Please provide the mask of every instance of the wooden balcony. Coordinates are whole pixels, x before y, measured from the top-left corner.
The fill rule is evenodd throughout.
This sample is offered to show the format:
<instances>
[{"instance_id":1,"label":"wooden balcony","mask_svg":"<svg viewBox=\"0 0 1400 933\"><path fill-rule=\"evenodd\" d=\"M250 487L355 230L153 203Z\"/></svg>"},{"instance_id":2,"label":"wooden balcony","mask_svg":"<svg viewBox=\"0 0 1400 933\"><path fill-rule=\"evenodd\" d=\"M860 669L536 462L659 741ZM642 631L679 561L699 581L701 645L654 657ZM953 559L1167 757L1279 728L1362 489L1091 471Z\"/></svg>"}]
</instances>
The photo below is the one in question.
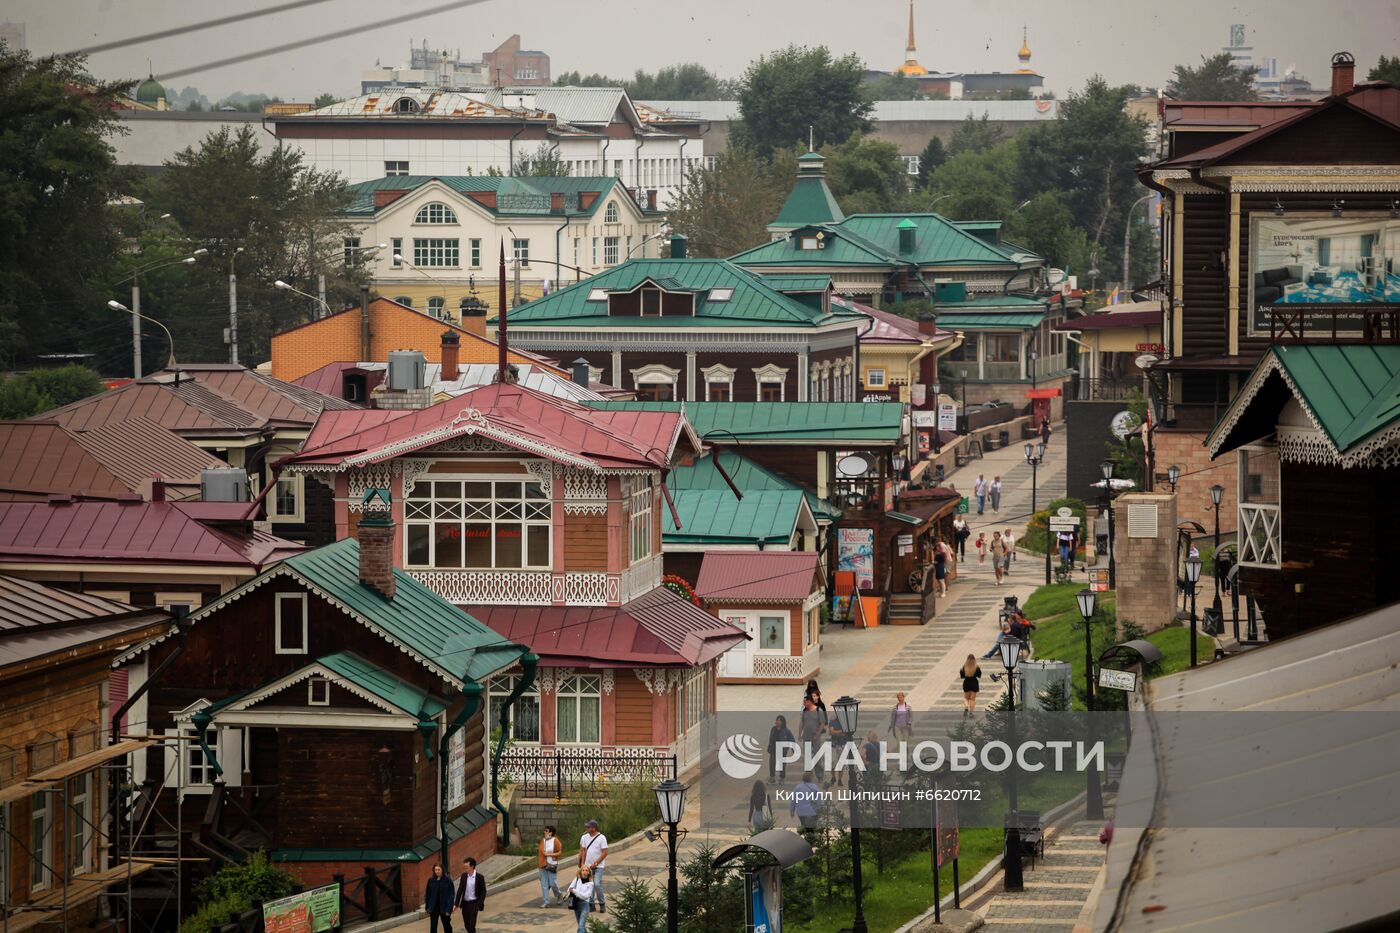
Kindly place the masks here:
<instances>
[{"instance_id":1,"label":"wooden balcony","mask_svg":"<svg viewBox=\"0 0 1400 933\"><path fill-rule=\"evenodd\" d=\"M1400 344L1400 303L1365 305L1347 304L1286 304L1269 306L1268 311L1270 343L1335 343Z\"/></svg>"}]
</instances>

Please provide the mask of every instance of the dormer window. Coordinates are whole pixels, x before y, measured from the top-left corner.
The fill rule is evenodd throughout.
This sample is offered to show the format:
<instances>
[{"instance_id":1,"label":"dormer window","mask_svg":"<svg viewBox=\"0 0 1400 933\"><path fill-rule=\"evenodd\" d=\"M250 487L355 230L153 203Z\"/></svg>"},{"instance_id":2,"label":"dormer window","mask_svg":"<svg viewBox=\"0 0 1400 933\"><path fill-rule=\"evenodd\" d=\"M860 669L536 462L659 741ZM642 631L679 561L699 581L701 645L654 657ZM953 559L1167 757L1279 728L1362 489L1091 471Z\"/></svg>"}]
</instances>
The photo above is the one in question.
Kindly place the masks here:
<instances>
[{"instance_id":1,"label":"dormer window","mask_svg":"<svg viewBox=\"0 0 1400 933\"><path fill-rule=\"evenodd\" d=\"M594 288L593 292L605 292L596 299L590 293L590 300L601 300L605 297L609 304L609 316L634 316L651 317L674 316L693 316L695 312L696 293L684 290L671 290L650 279L644 279L641 283L626 291L606 291ZM673 284L668 278L667 284Z\"/></svg>"},{"instance_id":2,"label":"dormer window","mask_svg":"<svg viewBox=\"0 0 1400 933\"><path fill-rule=\"evenodd\" d=\"M420 109L417 101L408 97L404 97L396 100L393 105L393 111L397 113L417 113Z\"/></svg>"},{"instance_id":3,"label":"dormer window","mask_svg":"<svg viewBox=\"0 0 1400 933\"><path fill-rule=\"evenodd\" d=\"M733 288L716 288L709 292L708 301L716 303L721 303L730 301L733 294Z\"/></svg>"},{"instance_id":4,"label":"dormer window","mask_svg":"<svg viewBox=\"0 0 1400 933\"><path fill-rule=\"evenodd\" d=\"M620 222L619 212L616 201L610 201L606 206L605 211L604 222L610 224L615 224Z\"/></svg>"},{"instance_id":5,"label":"dormer window","mask_svg":"<svg viewBox=\"0 0 1400 933\"><path fill-rule=\"evenodd\" d=\"M608 300L608 293L606 289L600 288L594 288L590 290L586 299L587 302L603 302Z\"/></svg>"},{"instance_id":6,"label":"dormer window","mask_svg":"<svg viewBox=\"0 0 1400 933\"><path fill-rule=\"evenodd\" d=\"M642 288L641 293L641 309L642 316L662 316L662 291L657 288Z\"/></svg>"},{"instance_id":7,"label":"dormer window","mask_svg":"<svg viewBox=\"0 0 1400 933\"><path fill-rule=\"evenodd\" d=\"M415 217L414 224L458 224L458 218L454 211L447 205L441 202L432 202L422 206L418 211Z\"/></svg>"},{"instance_id":8,"label":"dormer window","mask_svg":"<svg viewBox=\"0 0 1400 933\"><path fill-rule=\"evenodd\" d=\"M821 241L815 236L804 236L800 238L799 248L803 250L816 250L821 248Z\"/></svg>"}]
</instances>

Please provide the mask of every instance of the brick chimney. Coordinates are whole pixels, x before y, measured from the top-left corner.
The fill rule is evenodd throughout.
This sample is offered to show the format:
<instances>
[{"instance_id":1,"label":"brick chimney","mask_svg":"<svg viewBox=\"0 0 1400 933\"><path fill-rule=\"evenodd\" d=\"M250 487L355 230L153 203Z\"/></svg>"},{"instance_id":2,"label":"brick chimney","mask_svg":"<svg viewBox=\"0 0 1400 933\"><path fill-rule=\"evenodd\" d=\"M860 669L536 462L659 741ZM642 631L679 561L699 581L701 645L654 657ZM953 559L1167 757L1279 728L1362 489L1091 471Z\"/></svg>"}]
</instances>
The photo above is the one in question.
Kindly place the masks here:
<instances>
[{"instance_id":1,"label":"brick chimney","mask_svg":"<svg viewBox=\"0 0 1400 933\"><path fill-rule=\"evenodd\" d=\"M924 312L919 315L918 322L918 332L923 335L929 336L933 336L937 333L936 315L928 312Z\"/></svg>"},{"instance_id":2,"label":"brick chimney","mask_svg":"<svg viewBox=\"0 0 1400 933\"><path fill-rule=\"evenodd\" d=\"M459 358L460 336L456 331L448 330L441 335L441 378L444 382L457 380L459 376Z\"/></svg>"},{"instance_id":3,"label":"brick chimney","mask_svg":"<svg viewBox=\"0 0 1400 933\"><path fill-rule=\"evenodd\" d=\"M367 510L358 527L359 555L359 579L361 584L373 589L390 601L394 598L396 586L392 556L392 550L396 527L388 510Z\"/></svg>"},{"instance_id":4,"label":"brick chimney","mask_svg":"<svg viewBox=\"0 0 1400 933\"><path fill-rule=\"evenodd\" d=\"M1351 53L1343 51L1333 55L1332 64L1331 95L1335 97L1350 91L1354 88L1354 57Z\"/></svg>"},{"instance_id":5,"label":"brick chimney","mask_svg":"<svg viewBox=\"0 0 1400 933\"><path fill-rule=\"evenodd\" d=\"M151 489L151 502L162 502L166 501L166 484L162 475L157 474L152 478Z\"/></svg>"}]
</instances>

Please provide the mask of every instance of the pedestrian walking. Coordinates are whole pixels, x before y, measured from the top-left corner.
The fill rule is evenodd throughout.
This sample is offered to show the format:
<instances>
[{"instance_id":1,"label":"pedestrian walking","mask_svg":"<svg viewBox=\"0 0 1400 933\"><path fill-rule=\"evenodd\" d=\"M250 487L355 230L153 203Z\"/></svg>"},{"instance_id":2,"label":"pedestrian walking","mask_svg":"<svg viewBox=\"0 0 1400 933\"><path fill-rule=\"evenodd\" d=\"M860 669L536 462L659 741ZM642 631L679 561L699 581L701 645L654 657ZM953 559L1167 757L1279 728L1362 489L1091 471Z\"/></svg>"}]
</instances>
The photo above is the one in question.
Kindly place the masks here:
<instances>
[{"instance_id":1,"label":"pedestrian walking","mask_svg":"<svg viewBox=\"0 0 1400 933\"><path fill-rule=\"evenodd\" d=\"M908 743L912 740L912 710L906 700L906 695L903 691L896 694L896 701L891 711L889 730L897 741Z\"/></svg>"},{"instance_id":2,"label":"pedestrian walking","mask_svg":"<svg viewBox=\"0 0 1400 933\"><path fill-rule=\"evenodd\" d=\"M1073 534L1067 531L1060 531L1056 534L1061 564L1068 564L1070 561L1070 557L1073 539Z\"/></svg>"},{"instance_id":3,"label":"pedestrian walking","mask_svg":"<svg viewBox=\"0 0 1400 933\"><path fill-rule=\"evenodd\" d=\"M807 683L805 694L813 699L814 704L821 712L824 718L828 716L827 708L821 697L821 692L816 679L810 679Z\"/></svg>"},{"instance_id":4,"label":"pedestrian walking","mask_svg":"<svg viewBox=\"0 0 1400 933\"><path fill-rule=\"evenodd\" d=\"M447 876L441 863L433 864L432 874L427 883L423 902L424 908L430 920L430 933L437 933L440 920L444 933L452 933L451 918L455 897L455 890L451 878Z\"/></svg>"},{"instance_id":5,"label":"pedestrian walking","mask_svg":"<svg viewBox=\"0 0 1400 933\"><path fill-rule=\"evenodd\" d=\"M823 740L822 736L827 730L828 721L823 711L817 708L811 694L803 698L803 707L799 724L799 737L806 760L815 760L816 753ZM822 767L818 764L813 766L818 778L822 773Z\"/></svg>"},{"instance_id":6,"label":"pedestrian walking","mask_svg":"<svg viewBox=\"0 0 1400 933\"><path fill-rule=\"evenodd\" d=\"M946 580L948 563L946 544L940 542L935 546L934 559L934 566L935 578L939 591L939 598L946 596L947 586Z\"/></svg>"},{"instance_id":7,"label":"pedestrian walking","mask_svg":"<svg viewBox=\"0 0 1400 933\"><path fill-rule=\"evenodd\" d=\"M974 494L977 500L977 514L982 515L984 512L988 489L987 483L983 474L979 474L974 486Z\"/></svg>"},{"instance_id":8,"label":"pedestrian walking","mask_svg":"<svg viewBox=\"0 0 1400 933\"><path fill-rule=\"evenodd\" d=\"M964 718L970 717L975 711L978 692L980 691L980 679L982 673L975 657L969 653L961 670L965 707Z\"/></svg>"},{"instance_id":9,"label":"pedestrian walking","mask_svg":"<svg viewBox=\"0 0 1400 933\"><path fill-rule=\"evenodd\" d=\"M1000 532L993 531L990 547L996 579L998 586L1002 585L1004 575L1007 567L1006 562L1007 558L1005 542L1002 538Z\"/></svg>"},{"instance_id":10,"label":"pedestrian walking","mask_svg":"<svg viewBox=\"0 0 1400 933\"><path fill-rule=\"evenodd\" d=\"M778 742L792 743L796 741L790 729L784 716L778 715L768 737L767 749L769 760L769 783L782 783L784 778L785 763L779 760L778 749Z\"/></svg>"},{"instance_id":11,"label":"pedestrian walking","mask_svg":"<svg viewBox=\"0 0 1400 933\"><path fill-rule=\"evenodd\" d=\"M1042 418L1040 426L1040 431L1042 443L1048 446L1051 433L1051 428L1048 416Z\"/></svg>"},{"instance_id":12,"label":"pedestrian walking","mask_svg":"<svg viewBox=\"0 0 1400 933\"><path fill-rule=\"evenodd\" d=\"M993 513L999 513L1002 490L1002 484L1001 477L998 475L994 477L989 490Z\"/></svg>"},{"instance_id":13,"label":"pedestrian walking","mask_svg":"<svg viewBox=\"0 0 1400 933\"><path fill-rule=\"evenodd\" d=\"M822 791L816 782L812 771L803 773L801 781L795 786L790 804L790 815L795 816L804 830L813 830L817 828L818 812Z\"/></svg>"},{"instance_id":14,"label":"pedestrian walking","mask_svg":"<svg viewBox=\"0 0 1400 933\"><path fill-rule=\"evenodd\" d=\"M882 748L877 731L872 730L867 733L866 740L862 748L862 757L865 763L867 773L875 773L880 770L880 761Z\"/></svg>"},{"instance_id":15,"label":"pedestrian walking","mask_svg":"<svg viewBox=\"0 0 1400 933\"><path fill-rule=\"evenodd\" d=\"M747 820L753 832L760 832L773 827L773 818L766 785L763 781L759 780L754 782L751 792L748 811Z\"/></svg>"},{"instance_id":16,"label":"pedestrian walking","mask_svg":"<svg viewBox=\"0 0 1400 933\"><path fill-rule=\"evenodd\" d=\"M974 544L974 548L978 556L978 561L979 565L985 564L987 542L984 533L980 532Z\"/></svg>"},{"instance_id":17,"label":"pedestrian walking","mask_svg":"<svg viewBox=\"0 0 1400 933\"><path fill-rule=\"evenodd\" d=\"M586 867L581 867L577 875L568 888L568 905L574 912L577 922L577 933L587 933L587 918L591 908L591 903L595 890L595 885L591 877L591 871Z\"/></svg>"},{"instance_id":18,"label":"pedestrian walking","mask_svg":"<svg viewBox=\"0 0 1400 933\"><path fill-rule=\"evenodd\" d=\"M477 920L480 913L484 911L486 902L486 878L476 871L477 865L475 858L468 857L463 860L463 872L459 880L457 895L457 905L461 911L465 933L477 933Z\"/></svg>"},{"instance_id":19,"label":"pedestrian walking","mask_svg":"<svg viewBox=\"0 0 1400 933\"><path fill-rule=\"evenodd\" d=\"M562 842L557 836L554 825L545 825L538 849L538 878L541 889L542 900L541 907L546 908L552 906L549 899L552 892L555 904L561 903L563 895L557 885L559 857L562 853Z\"/></svg>"},{"instance_id":20,"label":"pedestrian walking","mask_svg":"<svg viewBox=\"0 0 1400 933\"><path fill-rule=\"evenodd\" d=\"M1009 573L1010 563L1014 562L1016 558L1016 553L1015 548L1017 539L1013 534L1011 529L1008 528L1003 531L1003 540L1007 554L1007 570Z\"/></svg>"},{"instance_id":21,"label":"pedestrian walking","mask_svg":"<svg viewBox=\"0 0 1400 933\"><path fill-rule=\"evenodd\" d=\"M606 913L605 897L603 886L605 864L608 851L608 840L599 830L599 823L591 818L586 824L586 830L581 838L578 863L581 873L586 867L592 875L592 897L596 904L596 910L600 913Z\"/></svg>"},{"instance_id":22,"label":"pedestrian walking","mask_svg":"<svg viewBox=\"0 0 1400 933\"><path fill-rule=\"evenodd\" d=\"M952 523L954 542L958 559L966 560L966 543L971 534L971 530L966 521L961 515L957 515Z\"/></svg>"}]
</instances>

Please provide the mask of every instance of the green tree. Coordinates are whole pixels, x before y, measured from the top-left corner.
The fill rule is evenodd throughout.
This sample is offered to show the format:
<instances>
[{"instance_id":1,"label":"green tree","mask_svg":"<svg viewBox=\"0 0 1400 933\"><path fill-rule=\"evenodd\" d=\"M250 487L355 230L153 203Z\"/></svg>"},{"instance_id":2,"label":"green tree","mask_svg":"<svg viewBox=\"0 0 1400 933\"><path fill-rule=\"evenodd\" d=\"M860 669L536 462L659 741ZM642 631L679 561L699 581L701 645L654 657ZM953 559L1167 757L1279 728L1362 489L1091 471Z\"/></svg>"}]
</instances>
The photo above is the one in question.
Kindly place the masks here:
<instances>
[{"instance_id":1,"label":"green tree","mask_svg":"<svg viewBox=\"0 0 1400 933\"><path fill-rule=\"evenodd\" d=\"M872 100L922 100L926 97L921 90L917 81L910 77L901 73L891 73L869 82L867 86Z\"/></svg>"},{"instance_id":2,"label":"green tree","mask_svg":"<svg viewBox=\"0 0 1400 933\"><path fill-rule=\"evenodd\" d=\"M119 249L117 198L124 193L126 176L118 167L107 138L118 131L114 116L118 98L131 85L129 81L98 82L87 73L83 57L66 55L33 59L24 51L0 47L0 212L0 364L9 367L38 353L93 349L107 338L90 324L107 298L105 280Z\"/></svg>"},{"instance_id":3,"label":"green tree","mask_svg":"<svg viewBox=\"0 0 1400 933\"><path fill-rule=\"evenodd\" d=\"M79 363L54 368L34 370L19 378L33 386L37 392L51 399L54 408L98 394L104 390L105 386L99 373Z\"/></svg>"},{"instance_id":4,"label":"green tree","mask_svg":"<svg viewBox=\"0 0 1400 933\"><path fill-rule=\"evenodd\" d=\"M577 71L571 71L557 75L554 81L554 86L597 87L623 87L626 81L594 73L586 76Z\"/></svg>"},{"instance_id":5,"label":"green tree","mask_svg":"<svg viewBox=\"0 0 1400 933\"><path fill-rule=\"evenodd\" d=\"M723 81L699 63L684 63L661 68L657 73L651 74L639 69L632 80L623 84L631 98L643 100L726 100L733 91L733 82Z\"/></svg>"},{"instance_id":6,"label":"green tree","mask_svg":"<svg viewBox=\"0 0 1400 933\"><path fill-rule=\"evenodd\" d=\"M39 391L33 382L22 377L8 377L0 376L0 419L11 420L23 420L56 407L52 398Z\"/></svg>"},{"instance_id":7,"label":"green tree","mask_svg":"<svg viewBox=\"0 0 1400 933\"><path fill-rule=\"evenodd\" d=\"M1119 478L1131 479L1136 483L1139 490L1144 488L1144 473L1146 458L1141 431L1135 431L1122 438L1111 434L1105 438L1109 458L1117 461L1115 476ZM1139 425L1146 420L1148 412L1147 401L1140 389L1131 389L1125 401L1125 409L1134 415Z\"/></svg>"},{"instance_id":8,"label":"green tree","mask_svg":"<svg viewBox=\"0 0 1400 933\"><path fill-rule=\"evenodd\" d=\"M916 183L916 187L921 188L925 187L932 172L944 164L948 156L941 138L933 136L922 151L920 157L920 165Z\"/></svg>"},{"instance_id":9,"label":"green tree","mask_svg":"<svg viewBox=\"0 0 1400 933\"><path fill-rule=\"evenodd\" d=\"M682 933L714 933L714 931L743 929L743 883L731 864L717 869L712 864L719 851L710 843L701 843L689 858L677 867L682 880L678 894L678 904Z\"/></svg>"},{"instance_id":10,"label":"green tree","mask_svg":"<svg viewBox=\"0 0 1400 933\"><path fill-rule=\"evenodd\" d=\"M1396 87L1400 87L1400 55L1389 57L1383 54L1379 58L1377 64L1368 71L1367 79L1373 81L1385 81Z\"/></svg>"},{"instance_id":11,"label":"green tree","mask_svg":"<svg viewBox=\"0 0 1400 933\"><path fill-rule=\"evenodd\" d=\"M688 252L695 257L723 258L768 241L767 227L777 216L792 186L795 175L795 157L786 149L771 163L765 163L748 149L732 148L718 156L713 169L690 167L684 185L673 201L668 215L672 229L688 237Z\"/></svg>"},{"instance_id":12,"label":"green tree","mask_svg":"<svg viewBox=\"0 0 1400 933\"><path fill-rule=\"evenodd\" d=\"M569 164L558 155L557 148L542 142L534 152L522 152L518 157L512 174L516 176L560 177L569 175Z\"/></svg>"},{"instance_id":13,"label":"green tree","mask_svg":"<svg viewBox=\"0 0 1400 933\"><path fill-rule=\"evenodd\" d=\"M319 109L339 102L343 99L331 93L321 93L314 100L313 107Z\"/></svg>"},{"instance_id":14,"label":"green tree","mask_svg":"<svg viewBox=\"0 0 1400 933\"><path fill-rule=\"evenodd\" d=\"M1083 230L1078 227L1062 196L1056 192L1040 192L1007 218L1003 231L1005 239L1044 257L1053 266L1065 269L1086 270L1089 255L1088 242Z\"/></svg>"},{"instance_id":15,"label":"green tree","mask_svg":"<svg viewBox=\"0 0 1400 933\"><path fill-rule=\"evenodd\" d=\"M261 153L254 129L246 126L233 134L226 128L210 134L198 148L186 148L166 164L166 170L152 182L148 199L157 211L169 212L184 241L202 244L209 252L196 264L184 267L188 283L173 289L153 290L148 310L143 294L143 311L164 321L172 331L181 359L211 361L227 359L221 331L227 321L228 279L231 259L238 274L240 360L265 360L272 334L312 318L320 309L316 303L273 286L280 279L307 293L317 294L317 275L325 275L327 302L334 311L356 300L366 275L365 266L344 264L343 240L357 231L344 214L351 200L343 177L306 167L298 150L280 147Z\"/></svg>"},{"instance_id":16,"label":"green tree","mask_svg":"<svg viewBox=\"0 0 1400 933\"><path fill-rule=\"evenodd\" d=\"M196 885L195 896L200 907L180 925L180 933L207 933L213 928L233 920L252 907L254 901L264 902L288 896L303 890L296 878L271 862L264 851L256 851L245 863L224 865L218 872Z\"/></svg>"},{"instance_id":17,"label":"green tree","mask_svg":"<svg viewBox=\"0 0 1400 933\"><path fill-rule=\"evenodd\" d=\"M205 110L204 105L198 100L191 100L187 105L185 109L189 112L201 112Z\"/></svg>"},{"instance_id":18,"label":"green tree","mask_svg":"<svg viewBox=\"0 0 1400 933\"><path fill-rule=\"evenodd\" d=\"M750 65L737 85L741 117L731 128L731 145L750 148L766 161L775 150L809 142L809 126L817 146L848 139L855 132L869 132L872 100L863 81L864 65L854 53L836 58L826 46L808 47L792 45L761 57Z\"/></svg>"},{"instance_id":19,"label":"green tree","mask_svg":"<svg viewBox=\"0 0 1400 933\"><path fill-rule=\"evenodd\" d=\"M992 124L989 119L989 114L984 112L981 118L974 118L970 113L954 132L948 144L947 151L950 156L955 156L965 152L976 152L989 149L1001 143L1003 139L1003 132L1000 126Z\"/></svg>"},{"instance_id":20,"label":"green tree","mask_svg":"<svg viewBox=\"0 0 1400 933\"><path fill-rule=\"evenodd\" d=\"M867 212L891 212L899 209L905 202L908 191L908 174L903 160L896 145L862 136L858 132L839 145L827 145L821 149L827 160L826 165L829 186L845 214Z\"/></svg>"},{"instance_id":21,"label":"green tree","mask_svg":"<svg viewBox=\"0 0 1400 933\"><path fill-rule=\"evenodd\" d=\"M644 881L634 874L619 886L615 893L609 897L611 920L611 930L615 933L663 933L666 920L666 902Z\"/></svg>"},{"instance_id":22,"label":"green tree","mask_svg":"<svg viewBox=\"0 0 1400 933\"><path fill-rule=\"evenodd\" d=\"M1016 157L1016 145L1009 141L989 148L964 151L951 157L930 175L929 184L911 199L917 209L935 211L954 220L1001 219L1009 215L1013 207L1013 186Z\"/></svg>"},{"instance_id":23,"label":"green tree","mask_svg":"<svg viewBox=\"0 0 1400 933\"><path fill-rule=\"evenodd\" d=\"M1233 62L1229 52L1222 52L1209 57L1201 56L1201 66L1178 65L1174 68L1173 75L1165 89L1168 96L1178 100L1215 101L1253 100L1258 98L1253 86L1253 80L1259 69L1255 67L1242 68Z\"/></svg>"}]
</instances>

